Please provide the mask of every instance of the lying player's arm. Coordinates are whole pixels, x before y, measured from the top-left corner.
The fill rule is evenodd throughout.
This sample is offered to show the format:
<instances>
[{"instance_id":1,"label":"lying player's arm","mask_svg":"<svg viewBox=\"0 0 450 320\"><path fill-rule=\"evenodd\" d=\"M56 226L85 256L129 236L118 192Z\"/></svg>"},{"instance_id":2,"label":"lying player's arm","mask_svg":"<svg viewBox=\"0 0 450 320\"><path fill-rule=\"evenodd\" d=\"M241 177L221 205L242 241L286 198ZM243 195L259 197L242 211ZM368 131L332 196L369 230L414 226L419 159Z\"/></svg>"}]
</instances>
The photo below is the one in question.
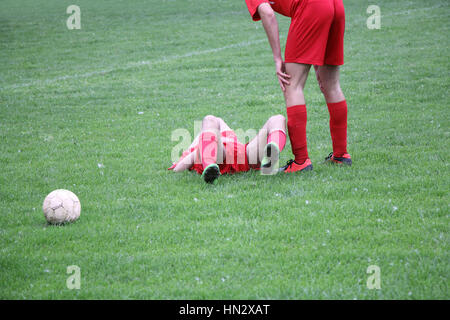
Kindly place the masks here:
<instances>
[{"instance_id":1,"label":"lying player's arm","mask_svg":"<svg viewBox=\"0 0 450 320\"><path fill-rule=\"evenodd\" d=\"M258 13L260 16L272 50L275 63L276 67L276 72L281 89L285 92L285 85L289 85L289 80L290 76L285 73L285 69L283 60L281 54L278 23L274 12L269 3L262 3L258 8Z\"/></svg>"},{"instance_id":2,"label":"lying player's arm","mask_svg":"<svg viewBox=\"0 0 450 320\"><path fill-rule=\"evenodd\" d=\"M173 169L174 172L181 172L185 170L189 169L194 165L195 157L197 150L194 150L194 151L190 153L180 161L177 164Z\"/></svg>"}]
</instances>

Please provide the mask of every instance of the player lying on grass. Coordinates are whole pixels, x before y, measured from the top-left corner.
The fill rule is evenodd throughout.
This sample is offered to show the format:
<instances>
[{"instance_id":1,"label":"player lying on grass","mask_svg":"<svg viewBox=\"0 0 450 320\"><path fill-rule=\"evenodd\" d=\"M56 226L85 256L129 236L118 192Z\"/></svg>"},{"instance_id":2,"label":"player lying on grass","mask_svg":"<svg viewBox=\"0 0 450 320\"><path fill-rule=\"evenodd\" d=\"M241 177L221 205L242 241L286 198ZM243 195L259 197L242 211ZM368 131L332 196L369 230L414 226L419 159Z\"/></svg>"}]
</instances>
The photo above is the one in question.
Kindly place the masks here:
<instances>
[{"instance_id":1,"label":"player lying on grass","mask_svg":"<svg viewBox=\"0 0 450 320\"><path fill-rule=\"evenodd\" d=\"M180 172L188 169L197 171L207 183L212 183L218 178L220 174L229 174L247 171L251 169L261 169L261 173L269 175L274 174L278 171L279 159L279 155L286 143L285 118L281 115L277 115L270 117L254 138L247 145L239 142L235 133L222 119L211 115L204 117L202 124L202 130L188 149L184 151L180 159L168 169L176 172Z\"/></svg>"}]
</instances>

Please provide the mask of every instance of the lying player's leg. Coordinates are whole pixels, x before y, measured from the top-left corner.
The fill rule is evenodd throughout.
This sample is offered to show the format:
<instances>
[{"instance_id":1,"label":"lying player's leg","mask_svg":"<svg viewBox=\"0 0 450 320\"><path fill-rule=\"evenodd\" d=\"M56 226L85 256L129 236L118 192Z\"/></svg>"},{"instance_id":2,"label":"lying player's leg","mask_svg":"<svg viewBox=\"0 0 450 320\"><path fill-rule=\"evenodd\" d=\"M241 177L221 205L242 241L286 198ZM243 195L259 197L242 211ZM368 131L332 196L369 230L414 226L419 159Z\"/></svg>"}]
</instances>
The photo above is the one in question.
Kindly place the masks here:
<instances>
[{"instance_id":1,"label":"lying player's leg","mask_svg":"<svg viewBox=\"0 0 450 320\"><path fill-rule=\"evenodd\" d=\"M203 130L205 128L210 127L215 128L219 128L219 132L221 133L224 131L232 130L230 128L221 118L210 115L206 115L208 116L205 116L202 122L202 132ZM202 133L201 131L194 139L193 141L187 150L192 150L198 147L199 147L199 145L200 137ZM199 164L200 162L201 164L201 157L195 157ZM220 151L218 154L218 160L222 160ZM203 126L203 123L205 123L205 126ZM220 136L219 139L220 141Z\"/></svg>"},{"instance_id":2,"label":"lying player's leg","mask_svg":"<svg viewBox=\"0 0 450 320\"><path fill-rule=\"evenodd\" d=\"M195 137L195 138L191 144L182 154L179 160L172 165L172 166L168 168L168 170L172 170L175 172L180 172L191 168L194 164L196 159L200 158L195 155L198 151L198 145L200 134Z\"/></svg>"},{"instance_id":3,"label":"lying player's leg","mask_svg":"<svg viewBox=\"0 0 450 320\"><path fill-rule=\"evenodd\" d=\"M202 124L202 131L199 138L199 152L203 169L202 178L208 183L213 183L217 179L220 174L220 170L217 162L217 158L218 152L222 152L222 145L220 141L220 126L221 122L216 116L208 115L203 118Z\"/></svg>"},{"instance_id":4,"label":"lying player's leg","mask_svg":"<svg viewBox=\"0 0 450 320\"><path fill-rule=\"evenodd\" d=\"M270 117L257 134L249 143L246 150L248 159L250 165L254 165L261 164L261 172L264 174L273 174L278 171L279 155L284 148L286 141L286 134L285 117L281 115L277 115Z\"/></svg>"},{"instance_id":5,"label":"lying player's leg","mask_svg":"<svg viewBox=\"0 0 450 320\"><path fill-rule=\"evenodd\" d=\"M195 149L195 150L189 153L180 159L173 167L169 168L169 170L173 170L175 172L182 172L182 171L190 169L194 164L196 156L197 149Z\"/></svg>"},{"instance_id":6,"label":"lying player's leg","mask_svg":"<svg viewBox=\"0 0 450 320\"><path fill-rule=\"evenodd\" d=\"M220 130L224 127L222 119L209 115L202 120L202 132L196 137L188 150L184 152L180 160L169 169L176 172L180 172L194 167L195 170L202 174L203 179L210 184L221 174L217 162L217 157L218 153L223 154L223 148L220 139Z\"/></svg>"},{"instance_id":7,"label":"lying player's leg","mask_svg":"<svg viewBox=\"0 0 450 320\"><path fill-rule=\"evenodd\" d=\"M228 125L222 118L218 117L216 117L217 121L218 121L220 133L228 131L232 131L232 130Z\"/></svg>"}]
</instances>

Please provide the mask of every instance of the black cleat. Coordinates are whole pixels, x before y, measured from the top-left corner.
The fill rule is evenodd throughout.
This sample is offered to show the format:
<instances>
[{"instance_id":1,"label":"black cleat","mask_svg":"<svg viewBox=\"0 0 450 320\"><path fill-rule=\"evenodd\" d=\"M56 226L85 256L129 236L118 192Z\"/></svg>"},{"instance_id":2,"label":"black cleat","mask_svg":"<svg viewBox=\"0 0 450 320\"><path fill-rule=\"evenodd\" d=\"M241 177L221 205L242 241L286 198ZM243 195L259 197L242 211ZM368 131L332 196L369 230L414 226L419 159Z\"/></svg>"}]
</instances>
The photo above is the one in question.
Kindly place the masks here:
<instances>
[{"instance_id":1,"label":"black cleat","mask_svg":"<svg viewBox=\"0 0 450 320\"><path fill-rule=\"evenodd\" d=\"M203 170L202 177L206 183L208 183L212 184L220 175L220 170L218 165L214 163L209 165Z\"/></svg>"},{"instance_id":2,"label":"black cleat","mask_svg":"<svg viewBox=\"0 0 450 320\"><path fill-rule=\"evenodd\" d=\"M350 166L352 165L352 161L351 156L347 153L346 153L341 157L334 157L333 153L330 153L325 159L325 161L326 163L339 164Z\"/></svg>"},{"instance_id":3,"label":"black cleat","mask_svg":"<svg viewBox=\"0 0 450 320\"><path fill-rule=\"evenodd\" d=\"M280 168L279 171L282 172L282 171L286 173L301 172L312 171L313 167L310 159L308 157L304 162L303 164L299 164L294 160L289 160L286 164L286 165Z\"/></svg>"},{"instance_id":4,"label":"black cleat","mask_svg":"<svg viewBox=\"0 0 450 320\"><path fill-rule=\"evenodd\" d=\"M264 152L264 156L262 160L261 161L261 174L266 175L273 175L277 173L278 172L279 164L279 156L280 152L278 147L276 143L272 142L271 142L266 145Z\"/></svg>"}]
</instances>

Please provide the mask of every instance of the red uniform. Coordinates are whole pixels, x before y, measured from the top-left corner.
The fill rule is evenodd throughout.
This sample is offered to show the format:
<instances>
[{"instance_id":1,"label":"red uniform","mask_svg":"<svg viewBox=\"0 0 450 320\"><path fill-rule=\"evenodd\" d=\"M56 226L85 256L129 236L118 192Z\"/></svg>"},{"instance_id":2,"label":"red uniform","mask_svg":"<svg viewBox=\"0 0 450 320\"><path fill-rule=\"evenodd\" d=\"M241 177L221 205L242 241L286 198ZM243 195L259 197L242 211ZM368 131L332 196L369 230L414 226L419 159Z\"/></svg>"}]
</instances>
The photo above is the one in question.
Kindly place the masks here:
<instances>
[{"instance_id":1,"label":"red uniform","mask_svg":"<svg viewBox=\"0 0 450 320\"><path fill-rule=\"evenodd\" d=\"M291 18L291 22L288 34L285 51L285 62L290 63L297 63L319 65L342 65L344 62L344 45L345 15L344 6L342 0L245 0L250 14L255 21L261 20L257 10L258 6L263 3L269 3L274 11Z\"/></svg>"},{"instance_id":2,"label":"red uniform","mask_svg":"<svg viewBox=\"0 0 450 320\"><path fill-rule=\"evenodd\" d=\"M259 164L249 164L246 149L248 144L243 144L238 141L237 137L233 131L223 131L221 134L221 141L226 155L222 162L224 163L218 163L221 174L233 174L233 173L249 171L251 169L259 169ZM204 168L199 158L199 146L197 145L184 152L180 160L192 152L196 152L195 162L191 169L202 175ZM168 170L172 169L176 166L175 162Z\"/></svg>"}]
</instances>

